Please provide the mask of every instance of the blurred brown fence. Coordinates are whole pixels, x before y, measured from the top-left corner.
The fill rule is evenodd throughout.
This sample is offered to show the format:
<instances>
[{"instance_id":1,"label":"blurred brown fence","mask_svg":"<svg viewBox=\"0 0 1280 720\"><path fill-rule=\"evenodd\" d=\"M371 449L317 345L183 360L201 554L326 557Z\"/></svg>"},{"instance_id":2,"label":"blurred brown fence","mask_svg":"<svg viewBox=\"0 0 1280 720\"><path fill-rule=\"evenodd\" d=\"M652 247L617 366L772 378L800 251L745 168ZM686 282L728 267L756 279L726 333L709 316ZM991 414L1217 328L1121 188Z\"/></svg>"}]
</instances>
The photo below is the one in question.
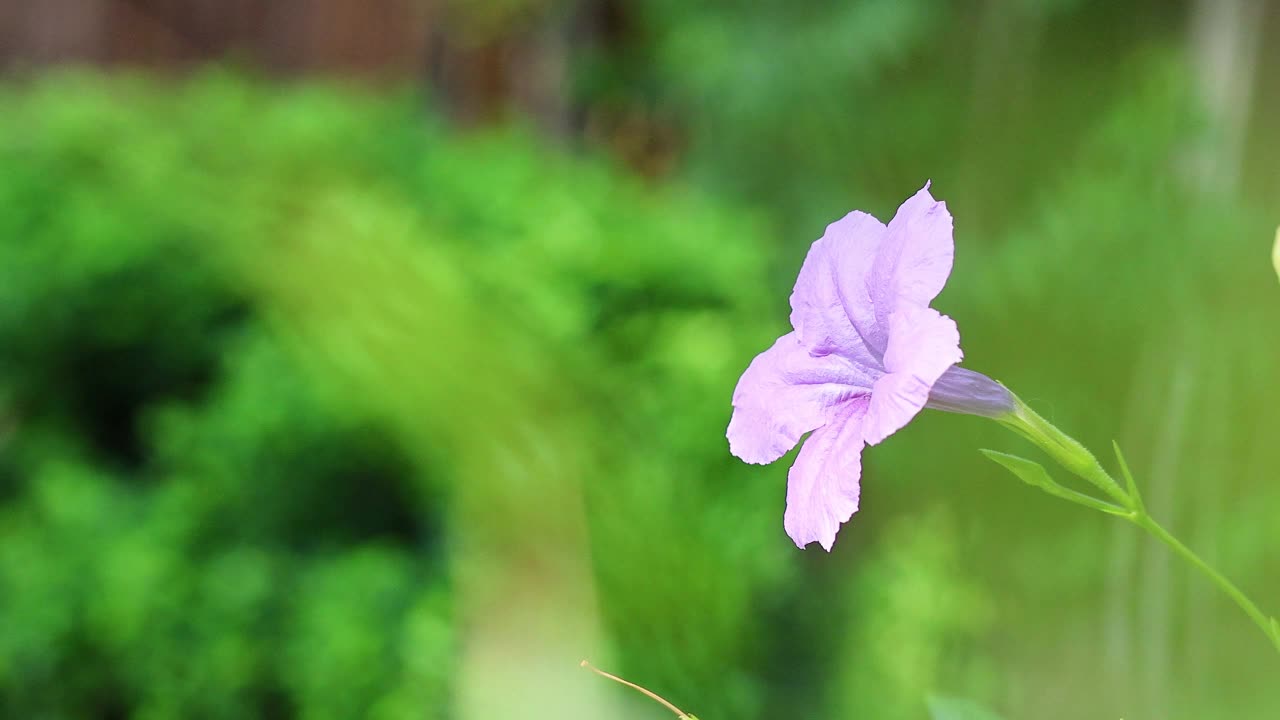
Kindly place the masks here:
<instances>
[{"instance_id":1,"label":"blurred brown fence","mask_svg":"<svg viewBox=\"0 0 1280 720\"><path fill-rule=\"evenodd\" d=\"M614 51L634 44L639 28L634 4L621 0L0 0L0 73L24 73L50 66L83 65L180 71L211 62L228 62L277 76L316 75L357 78L363 81L419 84L432 93L441 109L463 124L491 121L513 111L538 123L548 135L599 141L646 175L662 174L669 165L676 145L671 123L655 114L649 98L637 94L603 99L575 96L569 82L572 52L606 47Z\"/></svg>"},{"instance_id":2,"label":"blurred brown fence","mask_svg":"<svg viewBox=\"0 0 1280 720\"><path fill-rule=\"evenodd\" d=\"M432 4L415 0L0 0L0 64L7 68L63 63L120 64L165 67L239 56L256 65L287 72L345 72L404 77L423 73L432 23Z\"/></svg>"}]
</instances>

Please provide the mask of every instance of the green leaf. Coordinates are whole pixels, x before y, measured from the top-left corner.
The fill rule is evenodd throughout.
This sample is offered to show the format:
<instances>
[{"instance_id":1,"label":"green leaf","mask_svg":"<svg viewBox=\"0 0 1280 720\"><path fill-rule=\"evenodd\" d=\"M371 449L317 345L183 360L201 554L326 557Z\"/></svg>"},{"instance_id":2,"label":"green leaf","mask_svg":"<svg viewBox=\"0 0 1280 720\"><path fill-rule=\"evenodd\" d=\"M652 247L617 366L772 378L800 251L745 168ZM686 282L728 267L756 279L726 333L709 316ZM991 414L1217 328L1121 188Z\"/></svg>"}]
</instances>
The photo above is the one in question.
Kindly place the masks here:
<instances>
[{"instance_id":1,"label":"green leaf","mask_svg":"<svg viewBox=\"0 0 1280 720\"><path fill-rule=\"evenodd\" d=\"M1140 494L1127 463L1119 447L1117 442L1113 440L1113 448L1118 461L1121 472L1126 482L1127 490L1129 497L1134 509L1140 513L1145 514L1145 505Z\"/></svg>"},{"instance_id":2,"label":"green leaf","mask_svg":"<svg viewBox=\"0 0 1280 720\"><path fill-rule=\"evenodd\" d=\"M1280 276L1280 228L1278 228L1276 233L1275 240L1273 247L1272 258L1274 266L1278 276Z\"/></svg>"},{"instance_id":3,"label":"green leaf","mask_svg":"<svg viewBox=\"0 0 1280 720\"><path fill-rule=\"evenodd\" d=\"M1028 484L1039 488L1049 494L1102 512L1119 516L1127 516L1131 513L1126 509L1065 487L1053 480L1041 465L1028 459L988 449L980 449L983 455L1003 466L1017 477Z\"/></svg>"},{"instance_id":4,"label":"green leaf","mask_svg":"<svg viewBox=\"0 0 1280 720\"><path fill-rule=\"evenodd\" d=\"M938 696L932 696L928 702L931 720L1002 720L999 716L992 711L971 700Z\"/></svg>"}]
</instances>

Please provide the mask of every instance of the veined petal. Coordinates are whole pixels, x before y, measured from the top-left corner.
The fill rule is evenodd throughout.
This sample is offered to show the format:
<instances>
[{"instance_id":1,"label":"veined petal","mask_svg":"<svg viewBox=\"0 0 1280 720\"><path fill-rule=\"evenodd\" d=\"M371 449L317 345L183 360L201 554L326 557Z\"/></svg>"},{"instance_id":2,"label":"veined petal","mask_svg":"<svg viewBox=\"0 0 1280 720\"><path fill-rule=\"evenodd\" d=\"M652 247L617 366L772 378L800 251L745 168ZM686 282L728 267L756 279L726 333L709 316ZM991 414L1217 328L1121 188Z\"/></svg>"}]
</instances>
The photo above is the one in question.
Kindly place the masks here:
<instances>
[{"instance_id":1,"label":"veined petal","mask_svg":"<svg viewBox=\"0 0 1280 720\"><path fill-rule=\"evenodd\" d=\"M889 341L884 358L887 374L878 379L873 389L863 435L867 444L875 445L907 424L927 403L932 386L947 369L962 359L958 330L954 321L930 308L907 304L889 317Z\"/></svg>"},{"instance_id":2,"label":"veined petal","mask_svg":"<svg viewBox=\"0 0 1280 720\"><path fill-rule=\"evenodd\" d=\"M840 354L858 363L877 367L884 348L883 333L875 333L875 316L871 306L866 280L885 231L885 226L872 216L855 210L828 226L822 237L813 243L802 267L791 297L791 322L801 342L815 355Z\"/></svg>"},{"instance_id":3,"label":"veined petal","mask_svg":"<svg viewBox=\"0 0 1280 720\"><path fill-rule=\"evenodd\" d=\"M927 306L944 287L953 265L954 247L952 232L952 218L944 203L934 200L927 185L902 204L888 226L871 270L868 285L877 323L883 329L890 315L905 303Z\"/></svg>"},{"instance_id":4,"label":"veined petal","mask_svg":"<svg viewBox=\"0 0 1280 720\"><path fill-rule=\"evenodd\" d=\"M784 524L786 532L801 549L815 540L830 552L840 525L848 520L858 507L860 483L863 422L868 410L868 398L864 396L846 401L829 423L814 431L806 441L788 475L787 497Z\"/></svg>"},{"instance_id":5,"label":"veined petal","mask_svg":"<svg viewBox=\"0 0 1280 720\"><path fill-rule=\"evenodd\" d=\"M887 228L875 218L865 213L852 212L843 220L842 239L833 249L836 291L845 315L876 360L882 359L887 343L887 328L877 322L870 286L872 270Z\"/></svg>"},{"instance_id":6,"label":"veined petal","mask_svg":"<svg viewBox=\"0 0 1280 720\"><path fill-rule=\"evenodd\" d=\"M772 462L793 448L803 434L824 425L836 414L837 406L853 397L868 394L878 376L838 355L815 357L801 344L795 333L789 333L779 338L773 346L755 358L740 379L733 396L734 411L726 434L733 454L749 463L763 464Z\"/></svg>"}]
</instances>

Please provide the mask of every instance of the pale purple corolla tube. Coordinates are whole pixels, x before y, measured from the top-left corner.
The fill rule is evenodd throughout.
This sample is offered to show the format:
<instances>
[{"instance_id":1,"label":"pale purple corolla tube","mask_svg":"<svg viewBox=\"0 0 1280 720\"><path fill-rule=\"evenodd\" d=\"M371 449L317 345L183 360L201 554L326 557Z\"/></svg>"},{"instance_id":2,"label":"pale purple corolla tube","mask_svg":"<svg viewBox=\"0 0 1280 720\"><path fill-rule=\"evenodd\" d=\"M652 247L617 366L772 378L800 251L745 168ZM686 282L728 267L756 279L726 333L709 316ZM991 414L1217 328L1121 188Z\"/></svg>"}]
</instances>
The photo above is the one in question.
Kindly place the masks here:
<instances>
[{"instance_id":1,"label":"pale purple corolla tube","mask_svg":"<svg viewBox=\"0 0 1280 720\"><path fill-rule=\"evenodd\" d=\"M731 452L748 463L772 463L794 447L805 433L810 433L789 472L784 529L800 548L815 541L830 551L839 528L858 509L861 448L878 443L907 424L924 407L996 418L1014 411L1013 397L1004 387L984 375L954 366L962 357L956 323L929 306L948 280L953 260L952 219L944 203L933 200L927 185L901 205L888 226L858 210L831 224L809 250L791 296L793 329L752 361L733 392L733 413L727 432Z\"/></svg>"},{"instance_id":2,"label":"pale purple corolla tube","mask_svg":"<svg viewBox=\"0 0 1280 720\"><path fill-rule=\"evenodd\" d=\"M980 373L957 366L953 366L944 372L931 387L926 408L965 414L977 415L995 419L1005 417L1014 411L1013 395L1003 385Z\"/></svg>"}]
</instances>

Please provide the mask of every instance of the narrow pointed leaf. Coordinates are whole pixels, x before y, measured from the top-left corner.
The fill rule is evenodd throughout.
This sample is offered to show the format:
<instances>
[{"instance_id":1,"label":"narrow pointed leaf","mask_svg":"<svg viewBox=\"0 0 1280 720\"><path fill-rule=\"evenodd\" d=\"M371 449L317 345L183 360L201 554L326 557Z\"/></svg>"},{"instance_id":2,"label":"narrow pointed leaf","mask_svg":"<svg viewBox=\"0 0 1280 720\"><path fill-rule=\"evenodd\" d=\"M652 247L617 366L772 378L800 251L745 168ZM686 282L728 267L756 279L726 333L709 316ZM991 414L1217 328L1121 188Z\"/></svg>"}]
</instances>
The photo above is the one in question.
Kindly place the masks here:
<instances>
[{"instance_id":1,"label":"narrow pointed leaf","mask_svg":"<svg viewBox=\"0 0 1280 720\"><path fill-rule=\"evenodd\" d=\"M1135 510L1141 513L1145 514L1145 505L1135 481L1117 442L1113 440L1113 447L1122 474L1126 482L1127 492Z\"/></svg>"},{"instance_id":2,"label":"narrow pointed leaf","mask_svg":"<svg viewBox=\"0 0 1280 720\"><path fill-rule=\"evenodd\" d=\"M1065 487L1054 481L1040 464L1022 457L983 448L980 453L1004 467L1021 480L1054 496L1106 513L1121 516L1129 516L1129 511L1119 506L1095 498Z\"/></svg>"}]
</instances>

